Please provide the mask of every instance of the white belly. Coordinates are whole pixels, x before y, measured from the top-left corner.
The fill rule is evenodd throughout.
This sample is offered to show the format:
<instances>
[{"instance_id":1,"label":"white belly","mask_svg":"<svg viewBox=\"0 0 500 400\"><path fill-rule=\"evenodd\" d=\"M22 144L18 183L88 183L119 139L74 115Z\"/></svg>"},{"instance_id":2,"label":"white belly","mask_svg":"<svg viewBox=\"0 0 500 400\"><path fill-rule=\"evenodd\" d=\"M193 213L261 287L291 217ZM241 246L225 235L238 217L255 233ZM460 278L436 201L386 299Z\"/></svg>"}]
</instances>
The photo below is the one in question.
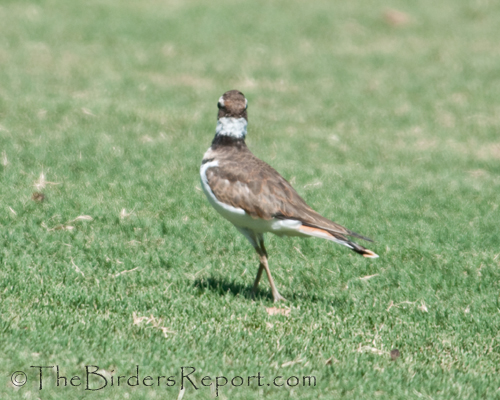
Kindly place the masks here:
<instances>
[{"instance_id":1,"label":"white belly","mask_svg":"<svg viewBox=\"0 0 500 400\"><path fill-rule=\"evenodd\" d=\"M271 232L279 236L285 235L290 236L306 236L297 230L303 223L295 220L285 220L275 219L265 220L258 218L253 218L242 209L221 202L216 198L209 185L206 173L209 168L218 166L218 161L211 161L202 165L200 169L200 173L202 188L210 203L220 214L236 226L242 228L247 228L257 233Z\"/></svg>"}]
</instances>

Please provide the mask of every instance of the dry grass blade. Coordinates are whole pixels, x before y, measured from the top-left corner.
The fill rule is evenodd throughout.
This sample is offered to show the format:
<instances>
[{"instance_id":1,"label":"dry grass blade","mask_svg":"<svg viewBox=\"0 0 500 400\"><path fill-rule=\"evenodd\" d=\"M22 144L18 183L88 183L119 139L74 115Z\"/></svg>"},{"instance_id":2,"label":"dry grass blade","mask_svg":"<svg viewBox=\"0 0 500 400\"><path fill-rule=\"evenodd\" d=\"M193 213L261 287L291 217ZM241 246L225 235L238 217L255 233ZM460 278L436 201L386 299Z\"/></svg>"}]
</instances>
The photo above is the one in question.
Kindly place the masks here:
<instances>
[{"instance_id":1,"label":"dry grass blade","mask_svg":"<svg viewBox=\"0 0 500 400\"><path fill-rule=\"evenodd\" d=\"M70 221L68 222L70 223L80 221L93 221L93 218L91 216L87 215L81 215Z\"/></svg>"},{"instance_id":2,"label":"dry grass blade","mask_svg":"<svg viewBox=\"0 0 500 400\"><path fill-rule=\"evenodd\" d=\"M177 400L182 400L184 396L185 391L185 387L182 387L180 390L180 391L178 395Z\"/></svg>"},{"instance_id":3,"label":"dry grass blade","mask_svg":"<svg viewBox=\"0 0 500 400\"><path fill-rule=\"evenodd\" d=\"M45 180L45 176L43 172L42 172L38 180L34 182L34 187L38 190L45 188L46 185L58 185L61 183L47 181Z\"/></svg>"},{"instance_id":4,"label":"dry grass blade","mask_svg":"<svg viewBox=\"0 0 500 400\"><path fill-rule=\"evenodd\" d=\"M425 303L426 302L421 301L421 305L417 308L421 311L424 312L428 312L428 309Z\"/></svg>"},{"instance_id":5,"label":"dry grass blade","mask_svg":"<svg viewBox=\"0 0 500 400\"><path fill-rule=\"evenodd\" d=\"M318 181L319 182L310 183L303 186L303 188L314 187L320 187L324 184L322 182Z\"/></svg>"},{"instance_id":6,"label":"dry grass blade","mask_svg":"<svg viewBox=\"0 0 500 400\"><path fill-rule=\"evenodd\" d=\"M123 219L131 216L134 211L134 209L129 213L128 214L125 208L123 208L120 213L120 218Z\"/></svg>"},{"instance_id":7,"label":"dry grass blade","mask_svg":"<svg viewBox=\"0 0 500 400\"><path fill-rule=\"evenodd\" d=\"M84 271L81 271L79 267L74 263L73 259L71 259L71 261L74 267L76 272L82 274L80 275L85 276L83 272Z\"/></svg>"},{"instance_id":8,"label":"dry grass blade","mask_svg":"<svg viewBox=\"0 0 500 400\"><path fill-rule=\"evenodd\" d=\"M266 312L270 315L280 315L289 316L291 311L290 309L281 308L273 307L269 307L271 308L266 308Z\"/></svg>"},{"instance_id":9,"label":"dry grass blade","mask_svg":"<svg viewBox=\"0 0 500 400\"><path fill-rule=\"evenodd\" d=\"M368 346L360 346L359 348L358 346L357 352L363 353L364 352L370 352L374 354L381 355L387 354L388 352L378 349L374 347Z\"/></svg>"},{"instance_id":10,"label":"dry grass blade","mask_svg":"<svg viewBox=\"0 0 500 400\"><path fill-rule=\"evenodd\" d=\"M409 301L404 301L396 304L391 300L387 309L385 310L388 311L393 307L398 308L399 308L400 305L404 305L406 304L410 305L414 305L418 302L416 301L413 302ZM428 312L428 309L424 301L422 299L420 306L418 306L418 309L423 312Z\"/></svg>"},{"instance_id":11,"label":"dry grass blade","mask_svg":"<svg viewBox=\"0 0 500 400\"><path fill-rule=\"evenodd\" d=\"M303 259L307 260L307 259L301 251L300 249L295 246L294 245L294 249L301 255Z\"/></svg>"},{"instance_id":12,"label":"dry grass blade","mask_svg":"<svg viewBox=\"0 0 500 400\"><path fill-rule=\"evenodd\" d=\"M9 206L10 207L8 207L10 211L13 215L17 215L17 213L14 209Z\"/></svg>"},{"instance_id":13,"label":"dry grass blade","mask_svg":"<svg viewBox=\"0 0 500 400\"><path fill-rule=\"evenodd\" d=\"M368 276L361 277L358 279L365 281L377 276L379 276L378 272L377 274L370 275Z\"/></svg>"},{"instance_id":14,"label":"dry grass blade","mask_svg":"<svg viewBox=\"0 0 500 400\"><path fill-rule=\"evenodd\" d=\"M116 278L117 277L124 274L135 271L136 270L140 268L138 267L128 270L125 270L118 273L113 276L114 277Z\"/></svg>"},{"instance_id":15,"label":"dry grass blade","mask_svg":"<svg viewBox=\"0 0 500 400\"><path fill-rule=\"evenodd\" d=\"M170 329L166 327L158 327L160 326L156 327L161 330L163 333L165 338L169 336L166 334L173 334L177 333L177 332Z\"/></svg>"},{"instance_id":16,"label":"dry grass blade","mask_svg":"<svg viewBox=\"0 0 500 400\"><path fill-rule=\"evenodd\" d=\"M163 321L160 317L160 319L156 318L152 315L149 317L138 317L136 313L134 311L133 313L133 324L136 325L140 325L144 320L146 324L150 324L155 328L161 330L164 336L164 337L168 337L168 334L176 334L177 332L170 329L161 325Z\"/></svg>"},{"instance_id":17,"label":"dry grass blade","mask_svg":"<svg viewBox=\"0 0 500 400\"><path fill-rule=\"evenodd\" d=\"M133 314L133 324L136 325L140 324L142 321L147 320L148 320L148 317L138 317L136 313L134 311Z\"/></svg>"},{"instance_id":18,"label":"dry grass blade","mask_svg":"<svg viewBox=\"0 0 500 400\"><path fill-rule=\"evenodd\" d=\"M301 363L306 360L304 359L299 359L297 360L289 361L282 364L281 367L286 367L291 366L296 364Z\"/></svg>"},{"instance_id":19,"label":"dry grass blade","mask_svg":"<svg viewBox=\"0 0 500 400\"><path fill-rule=\"evenodd\" d=\"M74 226L68 225L58 225L53 228L49 229L46 230L48 231L65 230L66 230L70 231L74 229ZM44 223L42 226L46 227L46 225Z\"/></svg>"}]
</instances>

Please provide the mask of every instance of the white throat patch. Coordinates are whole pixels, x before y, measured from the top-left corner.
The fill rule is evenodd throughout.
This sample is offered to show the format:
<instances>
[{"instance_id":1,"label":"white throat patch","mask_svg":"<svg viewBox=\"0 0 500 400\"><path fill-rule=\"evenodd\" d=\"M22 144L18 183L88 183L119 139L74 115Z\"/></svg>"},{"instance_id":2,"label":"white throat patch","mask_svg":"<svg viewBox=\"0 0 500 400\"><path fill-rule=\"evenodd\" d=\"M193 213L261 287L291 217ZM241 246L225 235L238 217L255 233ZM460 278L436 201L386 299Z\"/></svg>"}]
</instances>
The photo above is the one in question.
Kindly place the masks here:
<instances>
[{"instance_id":1,"label":"white throat patch","mask_svg":"<svg viewBox=\"0 0 500 400\"><path fill-rule=\"evenodd\" d=\"M247 119L243 118L223 117L218 120L216 128L216 135L228 136L237 139L245 139L247 132Z\"/></svg>"}]
</instances>

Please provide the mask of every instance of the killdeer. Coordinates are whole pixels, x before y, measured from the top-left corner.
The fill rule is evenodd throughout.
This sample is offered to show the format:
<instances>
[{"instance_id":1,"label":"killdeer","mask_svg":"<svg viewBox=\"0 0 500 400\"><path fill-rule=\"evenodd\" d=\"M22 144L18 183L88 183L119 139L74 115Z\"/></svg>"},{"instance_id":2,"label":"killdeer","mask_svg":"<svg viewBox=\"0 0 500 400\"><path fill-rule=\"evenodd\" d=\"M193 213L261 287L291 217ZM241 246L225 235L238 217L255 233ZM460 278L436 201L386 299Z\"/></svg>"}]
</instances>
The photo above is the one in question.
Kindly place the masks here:
<instances>
[{"instance_id":1,"label":"killdeer","mask_svg":"<svg viewBox=\"0 0 500 400\"><path fill-rule=\"evenodd\" d=\"M202 188L210 203L220 214L231 222L245 236L259 254L260 264L253 288L255 294L263 271L265 270L271 287L274 302L285 300L279 293L274 283L268 264L268 257L264 244L264 233L270 232L280 236L311 236L326 239L343 245L367 258L378 258L377 254L350 240L348 236L370 240L341 226L325 218L308 206L287 181L273 168L253 155L245 144L245 139L247 132L247 100L240 91L230 90L218 99L218 118L215 136L209 149L204 154L200 171Z\"/></svg>"}]
</instances>

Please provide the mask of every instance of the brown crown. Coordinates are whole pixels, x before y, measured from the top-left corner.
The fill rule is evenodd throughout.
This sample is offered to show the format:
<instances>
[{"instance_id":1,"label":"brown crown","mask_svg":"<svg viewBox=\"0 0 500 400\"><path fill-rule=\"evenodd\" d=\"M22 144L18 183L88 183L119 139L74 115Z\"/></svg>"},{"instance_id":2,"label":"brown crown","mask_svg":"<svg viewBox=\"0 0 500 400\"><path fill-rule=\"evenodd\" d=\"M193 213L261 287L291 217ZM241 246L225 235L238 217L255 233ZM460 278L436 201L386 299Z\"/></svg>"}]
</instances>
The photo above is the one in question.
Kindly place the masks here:
<instances>
[{"instance_id":1,"label":"brown crown","mask_svg":"<svg viewBox=\"0 0 500 400\"><path fill-rule=\"evenodd\" d=\"M223 94L222 98L223 104L219 101L218 106L219 109L218 116L219 119L224 117L243 118L247 119L247 102L245 98L244 94L237 90L231 90Z\"/></svg>"}]
</instances>

